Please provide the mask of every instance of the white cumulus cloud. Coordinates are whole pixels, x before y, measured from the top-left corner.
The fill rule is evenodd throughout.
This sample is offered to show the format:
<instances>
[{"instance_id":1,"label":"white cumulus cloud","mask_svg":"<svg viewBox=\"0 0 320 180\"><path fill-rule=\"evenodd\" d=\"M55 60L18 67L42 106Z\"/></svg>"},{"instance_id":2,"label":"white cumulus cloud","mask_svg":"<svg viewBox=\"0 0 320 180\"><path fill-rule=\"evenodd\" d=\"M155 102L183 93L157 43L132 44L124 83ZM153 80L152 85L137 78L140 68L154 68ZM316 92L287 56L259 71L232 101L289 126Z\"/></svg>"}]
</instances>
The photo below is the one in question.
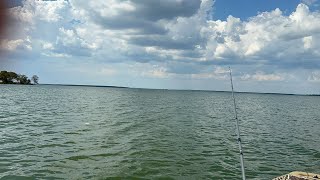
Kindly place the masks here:
<instances>
[{"instance_id":1,"label":"white cumulus cloud","mask_svg":"<svg viewBox=\"0 0 320 180\"><path fill-rule=\"evenodd\" d=\"M287 15L280 9L260 13L245 20L229 15L226 20L213 20L212 16L214 1L210 0L166 0L162 1L150 0L133 0L129 1L115 0L106 1L102 0L89 1L85 0L59 0L55 1L33 0L25 0L21 6L11 8L9 12L13 15L12 30L18 32L5 39L1 39L1 50L13 53L27 54L39 58L68 58L70 62L84 59L94 64L105 63L144 63L147 69L139 75L166 78L188 77L202 79L226 79L225 67L232 65L239 73L234 75L244 80L251 81L284 81L291 78L290 74L305 69L309 74L304 77L305 81L317 81L317 73L320 68L320 12L310 10L309 6L315 5L315 1L307 0L297 6L295 10ZM100 72L107 74L113 74L113 70L106 69Z\"/></svg>"}]
</instances>

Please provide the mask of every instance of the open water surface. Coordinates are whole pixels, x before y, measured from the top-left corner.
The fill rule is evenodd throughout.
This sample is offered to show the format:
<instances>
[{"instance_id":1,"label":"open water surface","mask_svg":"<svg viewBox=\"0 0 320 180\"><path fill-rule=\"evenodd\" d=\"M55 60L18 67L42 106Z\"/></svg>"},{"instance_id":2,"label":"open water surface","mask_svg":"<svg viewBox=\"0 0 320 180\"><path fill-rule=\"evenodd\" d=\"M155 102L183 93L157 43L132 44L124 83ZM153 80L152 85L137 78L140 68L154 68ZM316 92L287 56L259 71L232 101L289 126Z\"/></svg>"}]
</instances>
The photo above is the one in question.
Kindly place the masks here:
<instances>
[{"instance_id":1,"label":"open water surface","mask_svg":"<svg viewBox=\"0 0 320 180\"><path fill-rule=\"evenodd\" d=\"M28 177L32 179L106 179L111 178L136 179L240 179L241 175L231 94L227 92L152 90L94 87L48 86L44 85L34 86L0 85L0 179L24 179ZM248 179L269 179L296 170L320 173L320 96L312 96L236 93L244 153L246 173Z\"/></svg>"}]
</instances>

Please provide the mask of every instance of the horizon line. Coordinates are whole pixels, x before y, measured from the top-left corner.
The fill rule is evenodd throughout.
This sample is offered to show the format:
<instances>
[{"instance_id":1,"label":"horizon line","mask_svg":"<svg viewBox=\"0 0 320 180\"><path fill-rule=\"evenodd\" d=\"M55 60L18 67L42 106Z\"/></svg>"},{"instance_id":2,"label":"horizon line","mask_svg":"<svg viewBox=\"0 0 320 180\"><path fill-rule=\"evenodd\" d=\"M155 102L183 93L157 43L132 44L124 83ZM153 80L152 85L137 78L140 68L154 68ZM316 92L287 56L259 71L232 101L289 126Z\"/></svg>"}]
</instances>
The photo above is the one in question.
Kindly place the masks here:
<instances>
[{"instance_id":1,"label":"horizon line","mask_svg":"<svg viewBox=\"0 0 320 180\"><path fill-rule=\"evenodd\" d=\"M132 89L136 89L155 90L159 90L184 91L198 91L217 92L230 92L231 94L231 89L230 91L226 90L213 90L195 89L177 89L159 88L146 88L122 86L108 85L98 85L80 84L55 84L48 83L44 84L36 84L39 85L47 85L66 86L79 86L86 87L99 87L114 88L118 88L127 89L125 88ZM285 95L289 95L306 96L320 96L320 94L309 94L291 93L272 92L263 92L245 91L233 91L236 93L242 93L261 94L266 94Z\"/></svg>"}]
</instances>

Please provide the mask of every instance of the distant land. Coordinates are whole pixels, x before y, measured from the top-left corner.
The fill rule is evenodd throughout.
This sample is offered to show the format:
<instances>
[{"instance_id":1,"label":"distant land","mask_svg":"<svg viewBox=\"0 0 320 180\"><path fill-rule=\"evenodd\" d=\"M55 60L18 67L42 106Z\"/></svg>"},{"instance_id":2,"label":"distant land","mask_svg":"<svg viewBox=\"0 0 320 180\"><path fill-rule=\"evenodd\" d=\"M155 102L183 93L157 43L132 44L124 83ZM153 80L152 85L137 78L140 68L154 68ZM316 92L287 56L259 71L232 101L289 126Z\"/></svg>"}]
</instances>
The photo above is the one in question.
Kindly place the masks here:
<instances>
[{"instance_id":1,"label":"distant land","mask_svg":"<svg viewBox=\"0 0 320 180\"><path fill-rule=\"evenodd\" d=\"M196 91L213 92L226 92L231 93L231 91L212 90L206 90L188 89L165 89L145 88L131 87L121 86L103 85L92 85L74 84L38 84L40 85L59 86L63 86L88 87L99 87L104 88L102 87L109 88L122 88L135 89L154 90L160 90L179 91ZM288 95L305 96L320 96L320 94L303 94L287 93L269 92L255 92L239 91L235 91L235 93L239 93L258 94L265 94L284 95Z\"/></svg>"},{"instance_id":2,"label":"distant land","mask_svg":"<svg viewBox=\"0 0 320 180\"><path fill-rule=\"evenodd\" d=\"M0 71L0 84L16 84L27 85L38 84L39 78L37 75L33 75L30 80L26 75L15 73L17 72L5 71Z\"/></svg>"},{"instance_id":3,"label":"distant land","mask_svg":"<svg viewBox=\"0 0 320 180\"><path fill-rule=\"evenodd\" d=\"M39 78L37 75L33 75L30 80L26 75L15 73L16 72L4 71L0 71L0 85L3 84L12 84L33 85L37 84L42 85L50 85L61 86L90 87L97 87L118 88L122 88L139 89L162 90L183 91L197 91L218 92L231 92L231 91L211 90L207 90L187 89L160 89L146 88L128 87L122 86L102 85L95 85L75 84L39 84ZM314 96L320 96L320 94L301 94L289 93L269 92L252 92L240 91L236 91L234 92L239 93L261 94L290 95Z\"/></svg>"},{"instance_id":4,"label":"distant land","mask_svg":"<svg viewBox=\"0 0 320 180\"><path fill-rule=\"evenodd\" d=\"M40 84L38 85L43 85L58 86L77 86L92 87L101 87L116 88L131 88L129 87L115 86L101 85L88 85L74 84Z\"/></svg>"}]
</instances>

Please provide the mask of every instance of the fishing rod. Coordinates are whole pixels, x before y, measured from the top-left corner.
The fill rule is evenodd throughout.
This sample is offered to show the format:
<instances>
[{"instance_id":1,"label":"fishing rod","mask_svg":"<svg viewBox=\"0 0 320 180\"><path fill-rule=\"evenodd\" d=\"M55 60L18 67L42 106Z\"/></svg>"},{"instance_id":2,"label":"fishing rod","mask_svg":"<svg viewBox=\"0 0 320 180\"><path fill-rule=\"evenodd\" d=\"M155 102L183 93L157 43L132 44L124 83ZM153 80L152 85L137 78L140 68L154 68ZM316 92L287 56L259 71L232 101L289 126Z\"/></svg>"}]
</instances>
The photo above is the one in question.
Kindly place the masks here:
<instances>
[{"instance_id":1,"label":"fishing rod","mask_svg":"<svg viewBox=\"0 0 320 180\"><path fill-rule=\"evenodd\" d=\"M237 135L237 139L239 147L240 155L240 159L242 175L242 179L244 180L246 179L245 176L244 162L243 158L243 154L241 142L240 131L239 126L239 122L237 114L236 102L234 94L234 90L232 76L231 68L229 66L230 77L232 93L233 102L234 106L235 117L236 123Z\"/></svg>"}]
</instances>

